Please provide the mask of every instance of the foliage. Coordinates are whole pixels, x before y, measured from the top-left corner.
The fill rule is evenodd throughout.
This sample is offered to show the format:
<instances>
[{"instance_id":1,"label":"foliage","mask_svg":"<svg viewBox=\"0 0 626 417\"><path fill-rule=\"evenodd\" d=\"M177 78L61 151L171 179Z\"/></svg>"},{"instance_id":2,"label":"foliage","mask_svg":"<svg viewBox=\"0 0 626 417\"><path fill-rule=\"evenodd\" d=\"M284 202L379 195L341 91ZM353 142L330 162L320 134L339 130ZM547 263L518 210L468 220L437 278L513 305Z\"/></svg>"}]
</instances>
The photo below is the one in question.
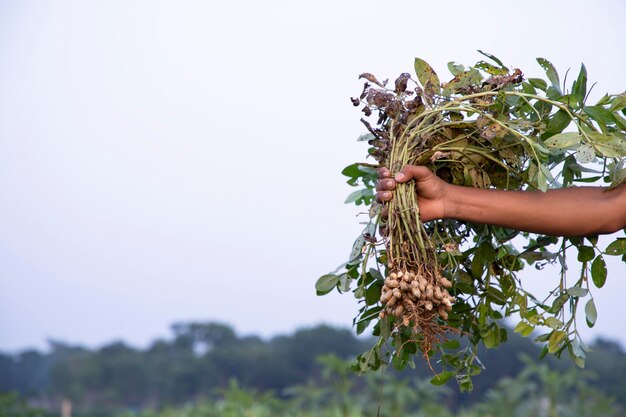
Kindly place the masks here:
<instances>
[{"instance_id":1,"label":"foliage","mask_svg":"<svg viewBox=\"0 0 626 417\"><path fill-rule=\"evenodd\" d=\"M29 406L24 399L19 397L17 393L13 392L9 393L4 393L0 392L0 417L38 417L42 415L42 411Z\"/></svg>"},{"instance_id":2,"label":"foliage","mask_svg":"<svg viewBox=\"0 0 626 417\"><path fill-rule=\"evenodd\" d=\"M360 75L367 80L360 97L351 99L355 106L363 104L363 114L375 117L377 127L362 119L368 131L358 139L371 145L367 153L379 164L354 163L343 170L349 185L358 187L345 202L370 206L368 224L354 243L347 262L335 272L322 276L315 285L318 296L337 290L341 293L351 292L362 303L354 322L358 335L371 326L378 341L371 350L359 356L353 367L355 371L377 370L390 362L399 369L414 365L413 356L420 353L430 362L435 357L441 368L432 382L439 385L454 377L463 391L472 389L472 378L483 370L477 355L479 344L491 349L507 341L508 333L502 323L505 318L520 317L514 331L524 336L535 335L535 340L544 345L541 357L549 353L560 357L565 351L577 365L583 368L588 349L577 331L577 312L582 311L590 328L598 320L591 287L601 288L607 279L606 256L620 256L626 262L626 238L618 238L603 249L598 246L598 237L554 237L453 220L443 220L421 224L413 189L399 186L392 202L388 205L389 221L382 219L380 205L373 201L377 166L388 166L394 173L407 164L427 165L446 181L459 185L510 190L542 190L571 186L575 184L605 182L614 188L626 179L623 158L626 154L626 93L603 96L595 105L588 104L587 72L584 64L569 89L549 60L537 58L548 79L532 78L525 80L519 68L511 71L497 57L479 51L487 58L468 68L452 62L448 66L454 78L443 84L432 68L422 59L415 59L416 82L406 73L399 76L391 88L368 73ZM452 281L451 295L457 300L452 308L441 304L438 311L419 291L404 295L402 308L392 306L390 282L408 270L436 286L442 282ZM540 269L549 263L561 265L559 286L540 298L525 290L517 274L528 264ZM565 259L573 252L582 268L573 280L568 274ZM443 328L463 335L463 344L440 336Z\"/></svg>"},{"instance_id":3,"label":"foliage","mask_svg":"<svg viewBox=\"0 0 626 417\"><path fill-rule=\"evenodd\" d=\"M380 402L383 416L404 415L419 409L424 414L437 415L442 407L448 410L473 409L499 381L516 379L529 366L519 358L523 355L536 356L541 350L527 338L512 333L507 343L499 349L480 348L481 363L490 371L473 377L474 391L470 394L431 385L432 372L425 366L399 371L392 368L358 377L345 364L373 343L372 339L358 340L349 330L320 326L265 340L252 336L239 336L230 327L214 323L189 323L176 326L171 338L156 341L146 349L137 349L118 342L94 350L72 347L56 341L49 353L0 355L0 373L4 378L0 384L0 391L15 390L29 402L43 408L49 416L58 416L59 404L64 399L71 400L75 417L107 417L125 410L132 414L148 409L157 410L143 415L174 415L213 412L216 416L228 409L239 415L262 413L280 416L299 409L303 415L339 415L344 412L374 416ZM600 341L591 345L586 368L603 378L592 381L567 361L558 361L550 356L544 361L556 375L577 375L576 379L589 380L597 390L614 397L622 407L626 406L626 391L621 379L626 367L626 353L614 342ZM36 382L42 380L48 383L33 391ZM209 349L205 344L206 340L216 341ZM130 377L133 385L121 381Z\"/></svg>"},{"instance_id":4,"label":"foliage","mask_svg":"<svg viewBox=\"0 0 626 417\"><path fill-rule=\"evenodd\" d=\"M94 351L53 341L49 354L29 351L12 356L0 354L0 390L15 390L28 398L40 403L47 409L55 409L62 399L72 400L76 412L96 412L108 413L127 407L138 409L148 406L160 407L182 403L208 395L217 388L227 386L234 377L244 387L254 387L263 391L274 390L279 391L315 376L320 370L315 358L325 354L332 354L345 359L353 357L368 345L364 342L356 339L348 329L336 329L329 326L301 329L289 335L278 336L266 341L254 336L244 337L238 336L231 327L216 323L178 323L172 327L173 337L169 340L157 340L146 349L137 349L120 342L112 343Z\"/></svg>"},{"instance_id":5,"label":"foliage","mask_svg":"<svg viewBox=\"0 0 626 417\"><path fill-rule=\"evenodd\" d=\"M290 389L288 397L281 399L269 393L263 394L253 390L241 388L234 380L210 400L178 408L170 408L161 412L149 411L119 414L115 417L237 417L241 416L258 417L362 417L376 415L398 417L402 416L415 417L483 417L500 416L504 410L513 417L558 416L594 417L600 415L607 417L617 417L623 414L613 401L593 388L586 377L581 378L580 371L573 369L565 373L553 371L546 364L536 365L529 361L527 369L516 377L503 379L484 396L483 400L469 407L453 411L446 404L446 391L434 387L425 380L406 381L383 373L371 373L362 378L358 378L349 372L347 363L335 357L327 356L322 359L324 379L317 383L313 382Z\"/></svg>"}]
</instances>

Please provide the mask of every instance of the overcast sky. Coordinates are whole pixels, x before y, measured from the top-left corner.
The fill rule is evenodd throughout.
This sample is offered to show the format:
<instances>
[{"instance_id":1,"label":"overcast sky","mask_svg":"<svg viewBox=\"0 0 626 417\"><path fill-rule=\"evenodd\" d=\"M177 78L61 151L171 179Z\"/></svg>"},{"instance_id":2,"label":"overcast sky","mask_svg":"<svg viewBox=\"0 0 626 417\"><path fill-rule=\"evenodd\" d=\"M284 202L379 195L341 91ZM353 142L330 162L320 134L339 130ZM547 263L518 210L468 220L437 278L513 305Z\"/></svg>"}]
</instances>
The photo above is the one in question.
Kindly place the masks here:
<instances>
[{"instance_id":1,"label":"overcast sky","mask_svg":"<svg viewBox=\"0 0 626 417\"><path fill-rule=\"evenodd\" d=\"M344 166L364 158L365 149L354 141L363 130L348 98L361 90L357 74L367 71L385 78L411 71L414 56L426 59L446 79L448 60L471 64L482 58L475 49L487 50L530 76L543 74L534 60L538 55L550 59L561 73L585 63L592 81L599 81L591 97L624 91L626 68L624 49L626 5L623 1L529 1L513 3L490 1L231 1L0 1L0 351L45 346L48 338L95 347L119 339L144 347L152 338L166 336L171 322L186 320L216 320L231 324L241 333L267 336L322 322L349 326L357 308L351 295L315 297L314 280L344 261L359 230L355 208L342 204L350 190L339 173ZM594 292L599 313L597 327L584 333L589 341L598 334L626 342L623 296L626 291L626 267L613 258L606 287ZM556 272L527 270L522 276L531 288L546 288L557 283Z\"/></svg>"}]
</instances>

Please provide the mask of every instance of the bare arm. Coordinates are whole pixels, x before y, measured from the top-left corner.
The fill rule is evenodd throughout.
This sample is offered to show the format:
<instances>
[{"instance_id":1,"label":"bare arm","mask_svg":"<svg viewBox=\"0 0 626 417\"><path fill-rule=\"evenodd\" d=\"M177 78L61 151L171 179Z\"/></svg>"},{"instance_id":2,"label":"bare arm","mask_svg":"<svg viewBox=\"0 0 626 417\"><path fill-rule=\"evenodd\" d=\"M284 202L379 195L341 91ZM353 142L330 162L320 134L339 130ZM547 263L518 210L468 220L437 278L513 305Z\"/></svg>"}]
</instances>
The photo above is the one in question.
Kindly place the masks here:
<instances>
[{"instance_id":1,"label":"bare arm","mask_svg":"<svg viewBox=\"0 0 626 417\"><path fill-rule=\"evenodd\" d=\"M389 191L396 187L394 183L415 180L422 218L425 221L441 218L449 218L501 226L514 229L551 235L578 236L612 233L626 226L626 184L609 191L600 187L585 187L550 190L546 192L534 191L513 191L487 190L448 184L441 180L425 167L406 166L393 180L389 171L381 168L377 197L379 201L387 201L393 196Z\"/></svg>"},{"instance_id":2,"label":"bare arm","mask_svg":"<svg viewBox=\"0 0 626 417\"><path fill-rule=\"evenodd\" d=\"M514 229L551 235L572 236L582 236L615 232L626 225L626 188L623 186L611 191L598 187L573 188L550 190L546 192L537 191L523 192L479 189L450 185L444 216L449 218L496 225Z\"/></svg>"}]
</instances>

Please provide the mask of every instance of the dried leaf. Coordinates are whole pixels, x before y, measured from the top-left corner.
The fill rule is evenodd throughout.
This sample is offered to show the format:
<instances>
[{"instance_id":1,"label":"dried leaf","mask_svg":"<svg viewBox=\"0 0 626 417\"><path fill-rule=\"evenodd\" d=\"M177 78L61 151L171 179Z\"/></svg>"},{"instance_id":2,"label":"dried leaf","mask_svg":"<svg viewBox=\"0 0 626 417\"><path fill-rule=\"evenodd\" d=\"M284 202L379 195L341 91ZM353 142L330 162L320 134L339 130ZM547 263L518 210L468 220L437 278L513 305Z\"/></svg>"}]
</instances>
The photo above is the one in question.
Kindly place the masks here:
<instances>
[{"instance_id":1,"label":"dried leaf","mask_svg":"<svg viewBox=\"0 0 626 417\"><path fill-rule=\"evenodd\" d=\"M369 83L365 82L364 85L363 90L360 96L360 99L364 99L367 93L367 92L371 85Z\"/></svg>"},{"instance_id":2,"label":"dried leaf","mask_svg":"<svg viewBox=\"0 0 626 417\"><path fill-rule=\"evenodd\" d=\"M423 106L423 104L422 99L420 95L416 95L414 99L410 101L406 102L406 104L408 111L412 113L416 113L416 110Z\"/></svg>"},{"instance_id":3,"label":"dried leaf","mask_svg":"<svg viewBox=\"0 0 626 417\"><path fill-rule=\"evenodd\" d=\"M450 152L447 152L437 151L430 157L430 161L433 162L437 161L438 159L447 158L449 155L450 157Z\"/></svg>"},{"instance_id":4,"label":"dried leaf","mask_svg":"<svg viewBox=\"0 0 626 417\"><path fill-rule=\"evenodd\" d=\"M495 75L485 80L485 83L491 87L494 90L500 89L508 85L521 83L523 79L523 75L520 69L516 68L513 74L509 75Z\"/></svg>"},{"instance_id":5,"label":"dried leaf","mask_svg":"<svg viewBox=\"0 0 626 417\"><path fill-rule=\"evenodd\" d=\"M503 128L501 124L497 123L493 123L481 129L480 136L485 139L490 140L502 137L506 135L507 131Z\"/></svg>"},{"instance_id":6,"label":"dried leaf","mask_svg":"<svg viewBox=\"0 0 626 417\"><path fill-rule=\"evenodd\" d=\"M473 68L457 75L451 81L443 85L444 88L443 95L449 95L453 93L471 93L479 89L482 82L483 78L479 71Z\"/></svg>"},{"instance_id":7,"label":"dried leaf","mask_svg":"<svg viewBox=\"0 0 626 417\"><path fill-rule=\"evenodd\" d=\"M407 84L409 79L410 79L410 74L406 73L402 73L395 81L395 92L399 94L405 92L407 88Z\"/></svg>"},{"instance_id":8,"label":"dried leaf","mask_svg":"<svg viewBox=\"0 0 626 417\"><path fill-rule=\"evenodd\" d=\"M383 83L379 82L375 76L369 73L363 73L359 75L359 79L363 78L371 82L372 83L377 85L381 87L384 87L386 83L387 82Z\"/></svg>"},{"instance_id":9,"label":"dried leaf","mask_svg":"<svg viewBox=\"0 0 626 417\"><path fill-rule=\"evenodd\" d=\"M395 98L393 94L389 92L383 90L371 89L367 94L366 101L371 105L381 108L385 107Z\"/></svg>"}]
</instances>

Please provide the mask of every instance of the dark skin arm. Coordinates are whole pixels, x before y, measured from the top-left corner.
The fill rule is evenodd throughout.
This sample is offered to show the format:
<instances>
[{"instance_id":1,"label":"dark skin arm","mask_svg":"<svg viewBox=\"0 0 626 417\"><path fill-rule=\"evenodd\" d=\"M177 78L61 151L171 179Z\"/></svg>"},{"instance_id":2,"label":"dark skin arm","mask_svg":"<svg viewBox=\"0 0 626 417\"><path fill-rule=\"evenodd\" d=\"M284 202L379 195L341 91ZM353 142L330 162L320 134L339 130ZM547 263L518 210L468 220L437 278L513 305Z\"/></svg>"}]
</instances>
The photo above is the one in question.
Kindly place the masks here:
<instances>
[{"instance_id":1,"label":"dark skin arm","mask_svg":"<svg viewBox=\"0 0 626 417\"><path fill-rule=\"evenodd\" d=\"M601 187L579 187L542 191L507 191L466 187L449 184L442 180L424 166L407 166L393 178L390 171L385 168L380 168L376 197L379 202L388 201L392 198L396 183L404 183L413 180L416 188L422 221L449 218L499 226L530 232L559 236L585 236L612 233L626 227L626 183L610 191Z\"/></svg>"}]
</instances>

